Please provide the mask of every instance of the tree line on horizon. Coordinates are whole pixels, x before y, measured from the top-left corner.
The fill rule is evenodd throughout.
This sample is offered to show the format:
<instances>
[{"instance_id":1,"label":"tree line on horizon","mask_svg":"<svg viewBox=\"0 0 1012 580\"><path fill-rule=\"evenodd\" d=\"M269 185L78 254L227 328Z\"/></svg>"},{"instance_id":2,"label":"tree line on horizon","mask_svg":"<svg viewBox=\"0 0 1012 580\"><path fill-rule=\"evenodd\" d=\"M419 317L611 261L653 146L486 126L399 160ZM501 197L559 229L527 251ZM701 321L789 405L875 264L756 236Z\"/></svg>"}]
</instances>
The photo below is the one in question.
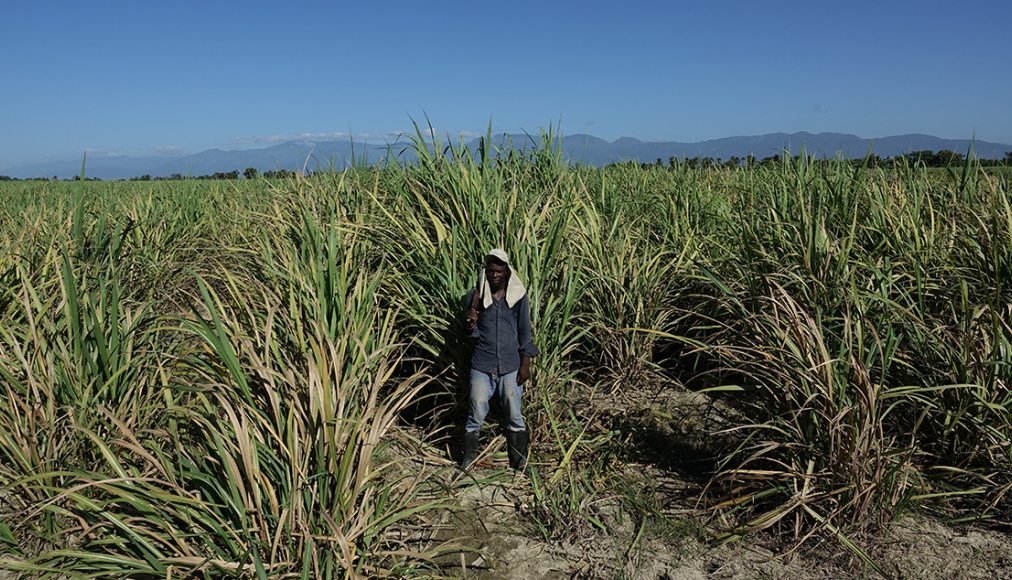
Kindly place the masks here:
<instances>
[{"instance_id":1,"label":"tree line on horizon","mask_svg":"<svg viewBox=\"0 0 1012 580\"><path fill-rule=\"evenodd\" d=\"M683 165L692 168L711 168L722 167L727 168L761 166L766 166L780 162L784 158L777 154L760 159L753 155L743 157L731 156L727 159L699 156L680 158L676 156L669 157L666 164L660 157L653 163L639 162L632 160L610 163L605 166L638 165L646 169L651 166L675 168ZM931 168L942 168L965 163L966 155L946 149L937 151L921 150L885 158L871 153L865 157L849 160L853 165L864 165L875 168L899 165L919 164ZM201 180L225 180L254 179L261 177L268 179L283 179L314 173L281 169L262 172L252 166L242 171L236 170L196 176L185 176L179 172L166 176L154 176L146 174L125 179L112 179L108 181L166 181L190 179ZM990 159L974 158L975 162L984 167L1002 167L1012 165L1012 151L1008 151L1002 159ZM0 174L0 181L61 181L57 176L20 178ZM103 179L94 177L85 177L84 181L103 181ZM83 179L79 175L62 181L78 181ZM799 159L801 155L794 155L793 159Z\"/></svg>"},{"instance_id":2,"label":"tree line on horizon","mask_svg":"<svg viewBox=\"0 0 1012 580\"><path fill-rule=\"evenodd\" d=\"M967 156L944 148L938 151L926 150L918 150L905 154L884 158L874 154L849 160L851 164L872 167L889 167L899 164L920 164L926 167L941 168L965 163ZM631 164L647 168L651 166L676 168L683 165L693 168L708 168L723 167L727 168L761 166L767 166L782 161L782 155L776 154L760 159L753 155L744 157L732 156L726 159L700 156L681 158L674 156L669 157L666 165L660 157L652 164L632 161L616 162L608 166ZM981 167L1000 167L1012 165L1012 151L1008 151L1002 159L991 159L973 158ZM793 155L794 160L800 159L801 155ZM831 161L829 158L822 161Z\"/></svg>"},{"instance_id":3,"label":"tree line on horizon","mask_svg":"<svg viewBox=\"0 0 1012 580\"><path fill-rule=\"evenodd\" d=\"M255 168L249 167L241 172L237 170L226 172L217 172L210 174L195 176L173 173L168 176L154 176L146 174L125 179L115 179L105 180L95 177L85 177L83 181L167 181L196 180L237 180L241 177L245 179L255 179L259 177L270 179L280 179L291 178L297 175L303 175L302 172L290 170L272 170L261 172ZM18 178L0 174L0 181L79 181L83 179L79 175L69 178L61 179L57 176L43 177Z\"/></svg>"}]
</instances>

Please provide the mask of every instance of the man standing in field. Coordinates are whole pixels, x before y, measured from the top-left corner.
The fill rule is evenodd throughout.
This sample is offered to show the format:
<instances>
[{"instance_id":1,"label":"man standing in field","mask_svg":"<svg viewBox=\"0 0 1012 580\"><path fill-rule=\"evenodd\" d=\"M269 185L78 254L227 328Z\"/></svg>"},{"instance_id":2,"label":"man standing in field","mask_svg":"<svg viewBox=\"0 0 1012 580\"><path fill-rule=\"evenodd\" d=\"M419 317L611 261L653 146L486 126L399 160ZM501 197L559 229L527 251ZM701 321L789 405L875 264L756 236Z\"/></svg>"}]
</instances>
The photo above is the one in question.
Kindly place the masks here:
<instances>
[{"instance_id":1,"label":"man standing in field","mask_svg":"<svg viewBox=\"0 0 1012 580\"><path fill-rule=\"evenodd\" d=\"M466 422L460 468L467 469L479 454L479 433L489 410L489 402L494 395L499 401L506 429L507 447L510 467L521 472L525 471L529 446L529 433L522 415L521 404L523 387L530 376L530 360L541 353L533 342L529 302L525 287L511 266L507 255L502 249L493 249L487 254L483 271L479 277L478 287L469 293L466 302L465 325L471 336L477 339L470 363L470 379L469 410Z\"/></svg>"}]
</instances>

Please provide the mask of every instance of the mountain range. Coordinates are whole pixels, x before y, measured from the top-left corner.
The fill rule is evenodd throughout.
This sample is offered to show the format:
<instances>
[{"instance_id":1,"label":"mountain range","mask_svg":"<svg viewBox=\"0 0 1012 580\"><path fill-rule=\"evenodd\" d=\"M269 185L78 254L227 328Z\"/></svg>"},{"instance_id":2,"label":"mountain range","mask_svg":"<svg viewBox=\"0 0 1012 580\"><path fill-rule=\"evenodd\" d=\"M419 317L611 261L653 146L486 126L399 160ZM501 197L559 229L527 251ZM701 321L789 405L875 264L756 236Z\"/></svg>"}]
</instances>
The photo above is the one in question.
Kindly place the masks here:
<instances>
[{"instance_id":1,"label":"mountain range","mask_svg":"<svg viewBox=\"0 0 1012 580\"><path fill-rule=\"evenodd\" d=\"M732 137L697 142L646 142L628 136L612 141L584 134L567 135L560 139L561 152L567 161L601 166L609 163L631 160L650 164L658 159L704 157L723 159L753 155L760 159L788 151L795 156L803 150L818 157L862 158L870 152L884 158L922 150L949 150L964 154L971 148L971 139L945 139L923 134L911 134L870 139L848 134L799 132ZM145 175L166 177L175 174L194 176L254 168L262 172L272 170L315 170L332 167L341 169L355 162L374 163L394 154L399 160L410 162L415 158L412 148L405 142L388 145L339 141L290 141L264 148L231 150L213 149L190 155L136 157L112 155L88 155L86 162L86 176L104 179L126 179ZM68 159L1 169L0 174L18 178L47 177L70 178L81 173L81 159ZM1012 150L1012 145L972 140L973 153L981 159L1001 159ZM510 143L517 148L530 148L536 140L527 135L498 135L492 141L498 148ZM466 143L473 151L478 149L478 138Z\"/></svg>"}]
</instances>

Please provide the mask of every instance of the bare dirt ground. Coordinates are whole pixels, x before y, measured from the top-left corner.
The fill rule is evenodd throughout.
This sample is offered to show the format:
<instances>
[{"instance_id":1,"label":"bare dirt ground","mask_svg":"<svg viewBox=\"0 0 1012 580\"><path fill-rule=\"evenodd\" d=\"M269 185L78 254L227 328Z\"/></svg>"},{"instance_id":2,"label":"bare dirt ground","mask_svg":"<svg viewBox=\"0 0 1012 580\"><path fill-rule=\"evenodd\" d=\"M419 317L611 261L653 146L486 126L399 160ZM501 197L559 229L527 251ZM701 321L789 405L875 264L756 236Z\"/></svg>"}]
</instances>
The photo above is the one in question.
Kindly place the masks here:
<instances>
[{"instance_id":1,"label":"bare dirt ground","mask_svg":"<svg viewBox=\"0 0 1012 580\"><path fill-rule=\"evenodd\" d=\"M859 544L885 573L876 572L837 542L827 541L816 547L786 554L791 546L778 546L760 537L722 546L709 542L700 525L686 519L648 523L637 539L638 526L628 516L623 520L616 512L603 519L609 530L568 541L550 541L538 537L521 515L529 495L527 480L517 480L506 485L475 486L460 496L462 508L446 520L455 534L476 551L464 555L451 573L469 579L505 580L510 579L606 579L617 578L671 580L719 579L724 580L768 579L881 578L937 580L948 579L1012 579L1012 538L1005 534L983 529L950 527L924 517L908 517L894 523L874 537L860 540Z\"/></svg>"},{"instance_id":2,"label":"bare dirt ground","mask_svg":"<svg viewBox=\"0 0 1012 580\"><path fill-rule=\"evenodd\" d=\"M672 580L720 579L725 580L767 579L888 578L917 580L966 579L1012 580L1012 535L973 526L951 527L926 516L906 516L870 537L853 539L879 567L877 572L832 537L796 550L763 535L724 545L715 544L695 503L712 462L702 450L706 442L699 439L713 410L704 397L683 392L645 398L633 394L615 406L612 393L605 421L622 428L630 453L617 467L660 505L660 513L643 520L622 512L619 502L603 503L597 513L606 530L589 529L566 540L546 539L530 521L528 507L534 499L529 478L500 479L466 488L459 497L460 509L446 515L442 524L475 551L464 555L447 573L471 579L579 579L616 578ZM504 469L505 458L488 458L480 472L487 474Z\"/></svg>"}]
</instances>

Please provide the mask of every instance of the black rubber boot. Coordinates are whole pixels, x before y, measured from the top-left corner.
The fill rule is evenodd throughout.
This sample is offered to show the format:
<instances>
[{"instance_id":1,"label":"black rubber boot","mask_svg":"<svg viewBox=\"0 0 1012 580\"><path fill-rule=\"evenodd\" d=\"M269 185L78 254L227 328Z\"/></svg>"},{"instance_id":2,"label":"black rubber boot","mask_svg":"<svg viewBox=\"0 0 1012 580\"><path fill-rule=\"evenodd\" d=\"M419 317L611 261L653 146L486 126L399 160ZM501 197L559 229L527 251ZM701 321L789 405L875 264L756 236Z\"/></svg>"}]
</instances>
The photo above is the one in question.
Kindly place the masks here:
<instances>
[{"instance_id":1,"label":"black rubber boot","mask_svg":"<svg viewBox=\"0 0 1012 580\"><path fill-rule=\"evenodd\" d=\"M510 467L519 472L524 472L526 471L529 448L529 430L515 432L507 430L506 434L507 442L507 449Z\"/></svg>"},{"instance_id":2,"label":"black rubber boot","mask_svg":"<svg viewBox=\"0 0 1012 580\"><path fill-rule=\"evenodd\" d=\"M465 432L463 439L463 446L461 458L459 466L462 469L467 470L477 457L479 449L479 432Z\"/></svg>"}]
</instances>

